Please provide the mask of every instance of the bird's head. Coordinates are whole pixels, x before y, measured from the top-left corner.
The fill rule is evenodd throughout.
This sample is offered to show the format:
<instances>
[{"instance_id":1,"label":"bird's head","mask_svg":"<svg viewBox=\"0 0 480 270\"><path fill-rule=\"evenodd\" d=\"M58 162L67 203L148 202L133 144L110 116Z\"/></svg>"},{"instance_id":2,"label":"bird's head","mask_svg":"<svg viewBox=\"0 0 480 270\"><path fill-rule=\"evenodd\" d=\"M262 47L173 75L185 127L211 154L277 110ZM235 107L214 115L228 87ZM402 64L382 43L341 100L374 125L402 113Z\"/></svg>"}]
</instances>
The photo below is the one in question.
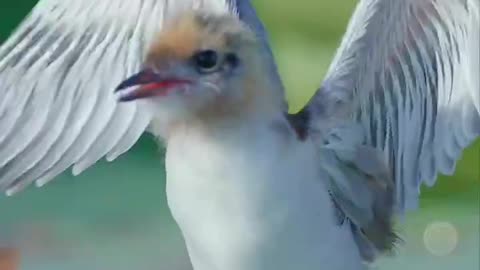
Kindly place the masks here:
<instances>
[{"instance_id":1,"label":"bird's head","mask_svg":"<svg viewBox=\"0 0 480 270\"><path fill-rule=\"evenodd\" d=\"M232 117L260 110L273 110L282 103L274 94L261 53L261 48L254 33L236 17L232 15L218 15L195 12L182 15L171 21L165 26L152 45L145 59L143 70L121 83L117 89L121 101L125 102L141 99L153 105L161 113L177 119L194 118L209 119Z\"/></svg>"}]
</instances>

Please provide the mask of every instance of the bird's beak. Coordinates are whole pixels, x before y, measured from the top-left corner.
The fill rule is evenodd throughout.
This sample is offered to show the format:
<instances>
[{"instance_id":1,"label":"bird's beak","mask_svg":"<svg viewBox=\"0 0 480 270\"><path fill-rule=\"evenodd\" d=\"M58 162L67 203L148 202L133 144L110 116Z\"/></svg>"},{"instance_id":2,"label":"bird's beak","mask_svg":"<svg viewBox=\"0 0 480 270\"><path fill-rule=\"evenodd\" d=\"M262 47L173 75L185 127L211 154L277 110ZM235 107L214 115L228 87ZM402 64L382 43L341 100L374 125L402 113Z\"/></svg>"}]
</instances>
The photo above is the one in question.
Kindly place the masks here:
<instances>
[{"instance_id":1,"label":"bird's beak","mask_svg":"<svg viewBox=\"0 0 480 270\"><path fill-rule=\"evenodd\" d=\"M115 92L120 94L119 101L124 102L150 97L159 96L165 96L169 94L175 87L180 85L189 83L188 80L163 76L150 70L144 70L132 76L124 81L116 88ZM126 89L136 86L138 87L136 89L128 90ZM125 94L121 93L125 92Z\"/></svg>"}]
</instances>

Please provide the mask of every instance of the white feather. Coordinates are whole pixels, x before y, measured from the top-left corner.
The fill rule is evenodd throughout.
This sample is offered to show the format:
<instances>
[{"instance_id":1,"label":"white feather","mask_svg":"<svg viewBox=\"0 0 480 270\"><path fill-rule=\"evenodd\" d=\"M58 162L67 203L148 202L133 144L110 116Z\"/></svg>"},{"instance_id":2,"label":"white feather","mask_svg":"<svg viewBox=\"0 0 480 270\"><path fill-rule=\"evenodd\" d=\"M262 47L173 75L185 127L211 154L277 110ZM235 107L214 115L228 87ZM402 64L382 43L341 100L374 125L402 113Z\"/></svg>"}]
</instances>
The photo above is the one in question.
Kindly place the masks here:
<instances>
[{"instance_id":1,"label":"white feather","mask_svg":"<svg viewBox=\"0 0 480 270\"><path fill-rule=\"evenodd\" d=\"M320 90L306 107L313 115L312 128L316 137L324 140L332 127L347 123L353 124L358 123L363 126L365 139L363 143L383 150L396 184L397 208L402 212L417 205L421 183L433 185L438 173L452 174L463 149L480 135L479 34L479 1L474 0L364 0L359 3L340 48Z\"/></svg>"},{"instance_id":2,"label":"white feather","mask_svg":"<svg viewBox=\"0 0 480 270\"><path fill-rule=\"evenodd\" d=\"M41 0L15 33L0 48L0 93L5 97L0 104L0 190L7 190L11 195L23 189L35 180L40 187L74 164L74 173L78 174L106 155L110 161L127 151L144 132L151 120L152 114L140 103L118 105L112 91L123 79L138 71L149 44L160 29L167 16L173 16L182 10L194 7L227 12L229 8L227 1L195 0L169 1L165 0L61 0Z\"/></svg>"},{"instance_id":3,"label":"white feather","mask_svg":"<svg viewBox=\"0 0 480 270\"><path fill-rule=\"evenodd\" d=\"M22 190L35 180L40 187L73 165L73 174L79 174L105 156L110 162L130 149L149 125L153 115L149 108L141 102L118 105L112 90L123 80L139 70L145 54L153 39L163 25L164 21L187 9L206 9L213 13L233 12L253 28L264 45L266 60L270 61L273 79L280 82L264 30L249 1L215 0L59 0L41 0L18 29L0 48L0 92L5 98L0 101L0 184L0 190L8 190L8 194L13 194Z\"/></svg>"}]
</instances>

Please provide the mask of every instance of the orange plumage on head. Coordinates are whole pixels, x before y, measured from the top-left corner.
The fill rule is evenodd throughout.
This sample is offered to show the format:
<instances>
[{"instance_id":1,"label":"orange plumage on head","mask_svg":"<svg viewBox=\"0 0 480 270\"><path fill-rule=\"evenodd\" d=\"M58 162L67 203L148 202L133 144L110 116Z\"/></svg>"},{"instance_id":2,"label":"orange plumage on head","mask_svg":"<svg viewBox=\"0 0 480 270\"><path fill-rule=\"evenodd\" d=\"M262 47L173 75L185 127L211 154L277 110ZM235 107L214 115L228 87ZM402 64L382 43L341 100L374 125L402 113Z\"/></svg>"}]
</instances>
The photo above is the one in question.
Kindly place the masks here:
<instances>
[{"instance_id":1,"label":"orange plumage on head","mask_svg":"<svg viewBox=\"0 0 480 270\"><path fill-rule=\"evenodd\" d=\"M278 112L283 104L283 97L278 95L269 72L263 51L253 31L236 16L231 14L215 14L196 11L182 14L167 22L152 43L144 62L144 70L122 83L117 91L134 85L143 84L140 88L122 97L122 101L129 101L140 98L150 98L156 109L161 110L163 114L173 115L174 121L185 121L193 118L210 122L218 120L228 120L249 115L261 115L267 113Z\"/></svg>"},{"instance_id":2,"label":"orange plumage on head","mask_svg":"<svg viewBox=\"0 0 480 270\"><path fill-rule=\"evenodd\" d=\"M229 113L239 114L254 107L272 108L276 107L276 98L268 96L276 91L266 89L273 87L266 78L263 59L259 53L258 43L255 34L242 22L235 16L228 14L223 15L204 13L200 11L183 13L167 23L164 28L158 35L150 48L146 58L146 63L152 67L167 61L184 61L189 59L198 51L211 49L223 53L233 52L241 57L248 73L233 87L242 87L245 91L245 97L240 103L237 99L233 104L227 99L220 97L202 113L210 118L217 115L224 116ZM262 105L254 104L255 103L262 103Z\"/></svg>"},{"instance_id":3,"label":"orange plumage on head","mask_svg":"<svg viewBox=\"0 0 480 270\"><path fill-rule=\"evenodd\" d=\"M220 51L236 50L247 44L255 44L256 40L255 35L237 18L229 14L221 15L216 15L204 13L198 11L194 12L187 12L166 23L165 27L159 34L151 47L147 56L147 62L170 57L180 59L185 59L191 56L197 51L202 49L213 48Z\"/></svg>"}]
</instances>

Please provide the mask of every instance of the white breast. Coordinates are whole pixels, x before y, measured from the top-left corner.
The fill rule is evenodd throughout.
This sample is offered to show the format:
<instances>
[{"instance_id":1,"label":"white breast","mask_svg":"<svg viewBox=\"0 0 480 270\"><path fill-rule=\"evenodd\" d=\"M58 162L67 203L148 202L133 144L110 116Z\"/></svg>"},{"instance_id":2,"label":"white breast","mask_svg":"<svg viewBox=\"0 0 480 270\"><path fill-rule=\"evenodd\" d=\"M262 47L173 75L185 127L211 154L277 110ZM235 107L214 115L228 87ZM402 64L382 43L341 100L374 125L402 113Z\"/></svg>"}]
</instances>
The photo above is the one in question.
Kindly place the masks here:
<instances>
[{"instance_id":1,"label":"white breast","mask_svg":"<svg viewBox=\"0 0 480 270\"><path fill-rule=\"evenodd\" d=\"M242 127L204 131L188 129L179 132L168 141L166 162L167 172L167 192L169 205L173 215L183 233L195 270L307 270L318 269L322 265L330 265L327 269L361 269L357 252L347 228L336 226L329 196L320 178L315 156L316 151L309 141L303 143L266 125L252 125ZM333 254L352 256L352 264L341 258L335 258ZM352 254L338 254L339 250Z\"/></svg>"}]
</instances>

